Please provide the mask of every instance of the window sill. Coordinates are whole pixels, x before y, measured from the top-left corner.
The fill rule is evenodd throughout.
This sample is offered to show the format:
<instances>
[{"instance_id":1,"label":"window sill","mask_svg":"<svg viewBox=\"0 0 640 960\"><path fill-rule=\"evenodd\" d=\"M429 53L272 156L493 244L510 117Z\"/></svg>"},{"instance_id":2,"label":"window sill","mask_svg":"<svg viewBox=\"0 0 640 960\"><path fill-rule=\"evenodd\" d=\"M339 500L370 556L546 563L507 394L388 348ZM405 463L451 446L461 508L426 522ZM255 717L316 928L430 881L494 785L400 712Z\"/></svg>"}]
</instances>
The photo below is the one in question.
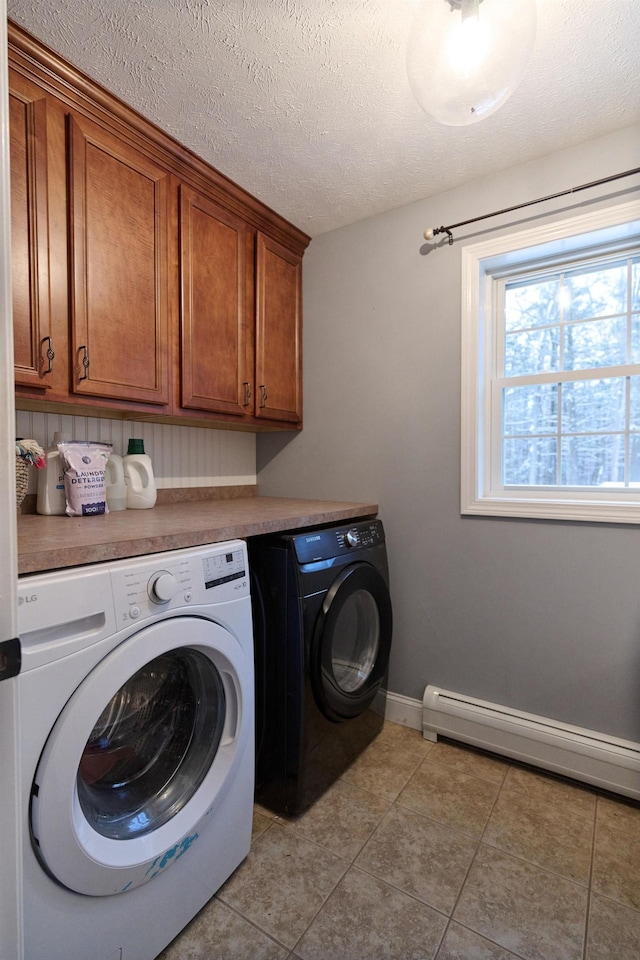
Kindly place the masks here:
<instances>
[{"instance_id":1,"label":"window sill","mask_svg":"<svg viewBox=\"0 0 640 960\"><path fill-rule=\"evenodd\" d=\"M539 500L522 496L488 496L464 501L461 510L462 515L477 515L531 519L562 520L567 521L630 524L640 524L640 501L636 500L617 501L603 500L598 502L570 499Z\"/></svg>"}]
</instances>

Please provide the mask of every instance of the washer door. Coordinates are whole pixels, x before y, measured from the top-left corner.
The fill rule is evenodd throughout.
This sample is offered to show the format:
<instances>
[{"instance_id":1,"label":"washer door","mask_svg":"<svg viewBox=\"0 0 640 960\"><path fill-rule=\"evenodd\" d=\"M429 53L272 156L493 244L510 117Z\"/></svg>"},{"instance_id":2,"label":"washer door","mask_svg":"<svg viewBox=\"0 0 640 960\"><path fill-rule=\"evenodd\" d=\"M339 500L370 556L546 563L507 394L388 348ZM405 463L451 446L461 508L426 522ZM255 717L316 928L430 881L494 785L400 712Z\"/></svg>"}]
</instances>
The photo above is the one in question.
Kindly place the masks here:
<instances>
[{"instance_id":1,"label":"washer door","mask_svg":"<svg viewBox=\"0 0 640 960\"><path fill-rule=\"evenodd\" d=\"M392 607L387 584L376 568L366 563L358 563L343 569L327 592L315 626L310 659L311 681L316 701L324 714L331 720L337 721L355 718L369 707L386 676L392 639Z\"/></svg>"},{"instance_id":2,"label":"washer door","mask_svg":"<svg viewBox=\"0 0 640 960\"><path fill-rule=\"evenodd\" d=\"M251 696L253 681L251 662L230 633L213 622L198 617L177 617L152 624L124 641L91 672L69 700L52 729L36 771L32 793L31 824L34 847L45 869L61 884L80 893L98 896L122 892L152 879L187 852L209 825L204 822L234 774L234 761L244 734L242 693Z\"/></svg>"}]
</instances>

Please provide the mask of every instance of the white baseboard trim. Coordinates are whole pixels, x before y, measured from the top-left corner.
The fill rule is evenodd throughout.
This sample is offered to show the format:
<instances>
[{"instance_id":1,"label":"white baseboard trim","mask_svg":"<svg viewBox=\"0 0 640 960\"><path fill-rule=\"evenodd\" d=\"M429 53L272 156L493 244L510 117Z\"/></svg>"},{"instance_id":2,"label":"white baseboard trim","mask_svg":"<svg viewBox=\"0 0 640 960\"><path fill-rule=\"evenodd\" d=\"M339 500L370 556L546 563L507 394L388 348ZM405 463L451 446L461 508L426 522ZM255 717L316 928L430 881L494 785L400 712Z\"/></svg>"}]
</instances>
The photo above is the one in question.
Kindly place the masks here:
<instances>
[{"instance_id":1,"label":"white baseboard trim","mask_svg":"<svg viewBox=\"0 0 640 960\"><path fill-rule=\"evenodd\" d=\"M378 694L372 708L384 715L385 719L417 730L422 730L423 722L423 706L422 701L388 691Z\"/></svg>"}]
</instances>

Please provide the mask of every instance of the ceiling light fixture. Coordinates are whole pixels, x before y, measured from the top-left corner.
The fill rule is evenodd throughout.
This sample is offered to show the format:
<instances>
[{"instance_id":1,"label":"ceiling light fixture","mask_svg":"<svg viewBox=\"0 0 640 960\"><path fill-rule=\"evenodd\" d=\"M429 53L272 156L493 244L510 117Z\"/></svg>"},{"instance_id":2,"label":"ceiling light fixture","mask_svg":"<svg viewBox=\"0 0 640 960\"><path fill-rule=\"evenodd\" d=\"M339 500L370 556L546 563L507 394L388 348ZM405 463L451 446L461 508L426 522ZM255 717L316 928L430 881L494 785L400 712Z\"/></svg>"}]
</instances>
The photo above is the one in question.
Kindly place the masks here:
<instances>
[{"instance_id":1,"label":"ceiling light fixture","mask_svg":"<svg viewBox=\"0 0 640 960\"><path fill-rule=\"evenodd\" d=\"M411 30L407 52L407 71L412 92L422 109L440 123L453 126L461 126L478 122L496 111L513 93L523 76L534 45L536 26L535 0L423 0Z\"/></svg>"}]
</instances>

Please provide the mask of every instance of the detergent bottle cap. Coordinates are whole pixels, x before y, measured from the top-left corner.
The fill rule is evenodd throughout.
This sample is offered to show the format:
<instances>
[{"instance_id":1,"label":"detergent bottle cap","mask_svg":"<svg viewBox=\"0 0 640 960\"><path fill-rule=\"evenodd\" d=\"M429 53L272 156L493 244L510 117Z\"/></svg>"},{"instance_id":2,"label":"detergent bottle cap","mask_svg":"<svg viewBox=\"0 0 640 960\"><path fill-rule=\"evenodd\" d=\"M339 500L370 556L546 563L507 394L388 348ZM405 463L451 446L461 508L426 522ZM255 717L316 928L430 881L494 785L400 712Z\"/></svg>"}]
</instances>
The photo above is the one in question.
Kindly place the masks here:
<instances>
[{"instance_id":1,"label":"detergent bottle cap","mask_svg":"<svg viewBox=\"0 0 640 960\"><path fill-rule=\"evenodd\" d=\"M144 439L136 439L130 438L128 444L127 455L136 454L145 454L144 445Z\"/></svg>"}]
</instances>

